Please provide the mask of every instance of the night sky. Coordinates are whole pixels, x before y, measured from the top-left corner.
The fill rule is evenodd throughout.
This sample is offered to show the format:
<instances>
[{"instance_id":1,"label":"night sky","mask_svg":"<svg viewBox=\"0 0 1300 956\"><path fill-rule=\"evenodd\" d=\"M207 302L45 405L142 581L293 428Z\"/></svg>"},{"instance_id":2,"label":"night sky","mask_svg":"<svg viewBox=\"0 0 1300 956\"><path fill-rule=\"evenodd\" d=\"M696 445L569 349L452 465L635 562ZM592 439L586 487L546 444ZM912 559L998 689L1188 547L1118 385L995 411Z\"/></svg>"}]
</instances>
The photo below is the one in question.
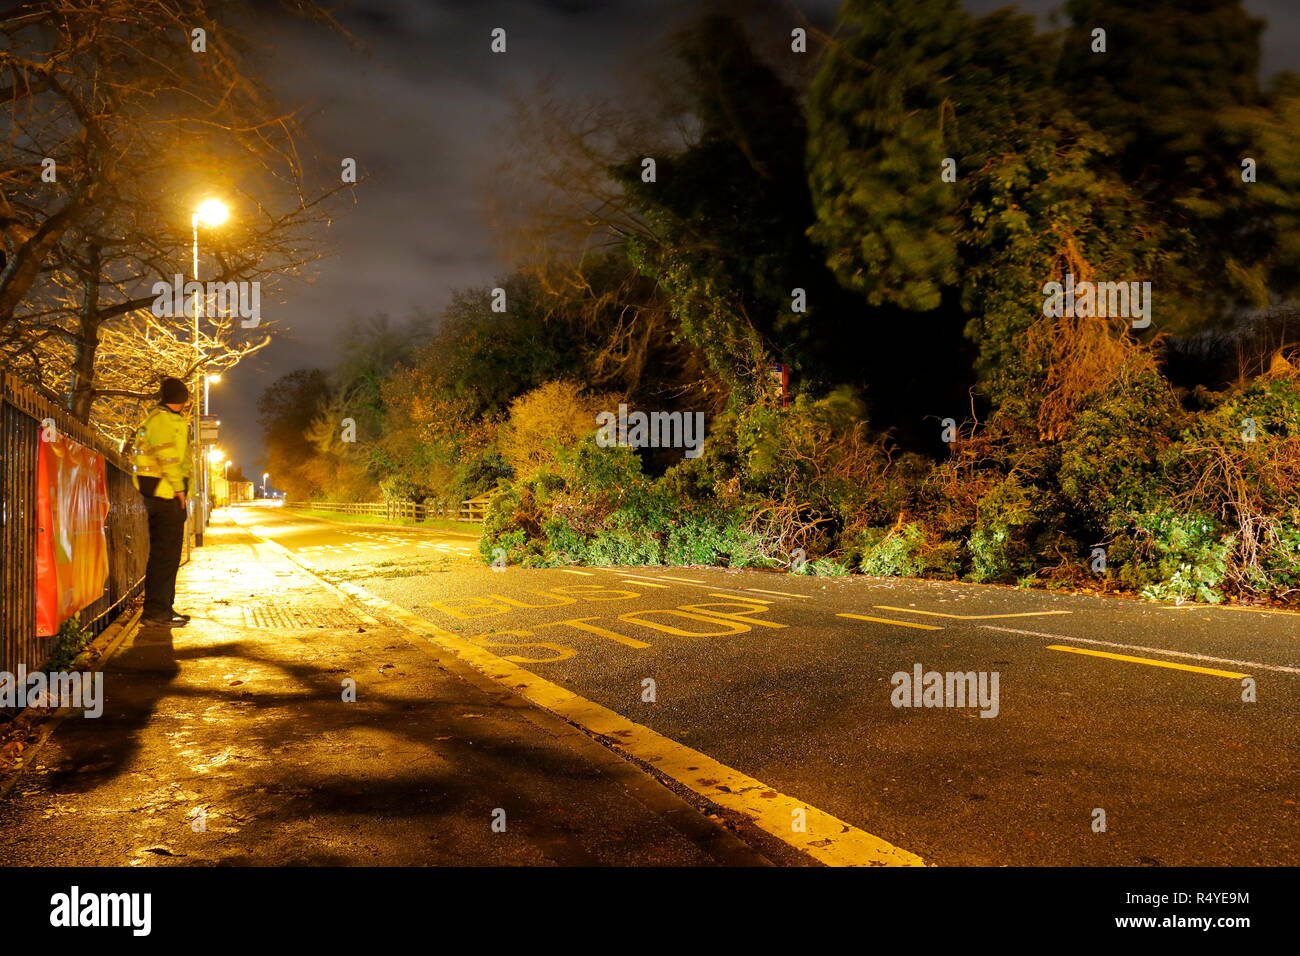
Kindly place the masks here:
<instances>
[{"instance_id":1,"label":"night sky","mask_svg":"<svg viewBox=\"0 0 1300 956\"><path fill-rule=\"evenodd\" d=\"M703 6L686 0L381 0L331 7L352 36L351 42L312 26L270 18L256 27L273 54L262 64L267 83L290 105L300 108L307 133L305 157L335 177L342 157L355 157L366 182L341 206L327 235L332 255L317 267L313 282L286 285L283 305L263 303L264 317L277 320L282 334L266 350L225 376L212 393L212 410L224 421L222 445L249 477L261 474L264 454L254 405L266 385L296 368L331 367L338 355L337 337L351 319L384 313L399 321L417 309L439 312L454 289L486 285L508 270L493 241L480 197L492 186L490 174L513 143L507 128L513 96L527 95L548 79L557 95L584 98L614 96L635 87L634 76L667 56L666 39ZM1245 0L1246 9L1269 22L1263 37L1263 75L1298 67L1300 4L1297 0ZM789 6L818 23L831 23L837 0L802 0ZM1046 20L1060 4L1051 0L1026 0L1018 5ZM499 26L508 30L508 52L500 56L489 51L490 30ZM970 11L982 13L1007 5L999 0L965 0Z\"/></svg>"}]
</instances>

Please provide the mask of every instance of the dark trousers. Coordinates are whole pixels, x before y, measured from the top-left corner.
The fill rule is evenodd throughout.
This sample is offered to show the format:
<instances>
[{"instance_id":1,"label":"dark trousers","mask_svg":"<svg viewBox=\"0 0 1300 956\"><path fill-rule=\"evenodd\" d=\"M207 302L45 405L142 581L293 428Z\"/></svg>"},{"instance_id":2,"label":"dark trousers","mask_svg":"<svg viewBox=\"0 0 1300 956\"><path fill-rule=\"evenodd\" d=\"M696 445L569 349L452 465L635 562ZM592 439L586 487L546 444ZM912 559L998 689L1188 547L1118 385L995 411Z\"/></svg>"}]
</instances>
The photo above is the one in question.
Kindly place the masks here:
<instances>
[{"instance_id":1,"label":"dark trousers","mask_svg":"<svg viewBox=\"0 0 1300 956\"><path fill-rule=\"evenodd\" d=\"M186 516L184 507L178 499L148 496L144 499L148 517L150 546L145 576L145 596L143 616L147 618L170 618L173 613L176 578L183 550Z\"/></svg>"}]
</instances>

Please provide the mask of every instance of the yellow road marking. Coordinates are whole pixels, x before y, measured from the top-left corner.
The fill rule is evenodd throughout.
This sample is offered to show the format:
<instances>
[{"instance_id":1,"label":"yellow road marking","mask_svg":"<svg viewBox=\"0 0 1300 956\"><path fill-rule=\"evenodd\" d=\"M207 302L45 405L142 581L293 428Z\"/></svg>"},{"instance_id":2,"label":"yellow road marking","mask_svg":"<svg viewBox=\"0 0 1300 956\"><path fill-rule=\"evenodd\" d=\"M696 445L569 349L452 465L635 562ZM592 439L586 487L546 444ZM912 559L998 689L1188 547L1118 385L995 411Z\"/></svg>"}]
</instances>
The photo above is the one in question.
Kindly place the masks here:
<instances>
[{"instance_id":1,"label":"yellow road marking","mask_svg":"<svg viewBox=\"0 0 1300 956\"><path fill-rule=\"evenodd\" d=\"M1033 631L986 624L977 626L984 629L1054 640L1069 640L1076 643L1083 643L1118 648L1126 650L1136 650L1190 659L1246 666L1256 670L1267 670L1291 674L1300 674L1300 667L1295 667L1219 657L1171 649L1121 643L1075 636Z\"/></svg>"},{"instance_id":2,"label":"yellow road marking","mask_svg":"<svg viewBox=\"0 0 1300 956\"><path fill-rule=\"evenodd\" d=\"M613 632L609 630L586 622L600 619L593 617L573 619L534 626L539 628L555 626L566 625L613 640L633 648L641 649L651 647L648 643Z\"/></svg>"},{"instance_id":3,"label":"yellow road marking","mask_svg":"<svg viewBox=\"0 0 1300 956\"><path fill-rule=\"evenodd\" d=\"M453 653L484 674L536 704L605 739L613 749L623 751L720 806L746 816L756 826L826 866L925 866L924 859L759 781L545 679L350 582L333 583L321 578L316 569L279 544L254 531L259 538L317 577L326 587L348 594L362 604L403 621L412 631ZM797 814L803 817L805 829L796 833L791 825Z\"/></svg>"},{"instance_id":4,"label":"yellow road marking","mask_svg":"<svg viewBox=\"0 0 1300 956\"><path fill-rule=\"evenodd\" d=\"M484 674L532 702L605 739L614 749L623 751L720 806L748 817L756 826L827 866L925 866L924 859L808 804L773 789L759 781L545 679L349 582L332 583L323 579L313 567L270 539L253 532L297 565L314 574L326 587L344 592L363 604L399 619L418 634L458 656ZM798 816L802 816L805 830L796 833L791 823Z\"/></svg>"},{"instance_id":5,"label":"yellow road marking","mask_svg":"<svg viewBox=\"0 0 1300 956\"><path fill-rule=\"evenodd\" d=\"M963 620L977 620L1045 616L1069 614L1073 612L1063 610L975 615L963 615L889 606L875 605L876 609L889 610L898 612Z\"/></svg>"},{"instance_id":6,"label":"yellow road marking","mask_svg":"<svg viewBox=\"0 0 1300 956\"><path fill-rule=\"evenodd\" d=\"M761 603L747 598L742 604L730 595L714 595L730 599L724 605L714 602L679 606L678 610L711 616L730 621L734 621L783 630L787 625L765 620L760 620L747 616L769 611L768 601ZM712 609L719 607L741 608L741 611L722 612Z\"/></svg>"},{"instance_id":7,"label":"yellow road marking","mask_svg":"<svg viewBox=\"0 0 1300 956\"><path fill-rule=\"evenodd\" d=\"M620 619L677 636L690 637L708 637L727 636L748 632L753 629L749 624L731 620L725 620L719 617L675 609L647 609L620 615ZM682 619L715 625L727 625L731 630L700 632L687 630L641 617L650 614L669 615Z\"/></svg>"},{"instance_id":8,"label":"yellow road marking","mask_svg":"<svg viewBox=\"0 0 1300 956\"><path fill-rule=\"evenodd\" d=\"M805 598L805 600L811 596L779 591L755 588L743 588L742 590L788 597Z\"/></svg>"},{"instance_id":9,"label":"yellow road marking","mask_svg":"<svg viewBox=\"0 0 1300 956\"><path fill-rule=\"evenodd\" d=\"M534 703L605 739L615 750L621 750L718 805L746 816L758 827L827 866L925 866L924 859L795 798L775 790L766 784L551 682L350 583L342 581L335 586L363 602L403 621L419 634L459 656L475 668ZM796 811L802 811L807 831L794 832L792 825Z\"/></svg>"},{"instance_id":10,"label":"yellow road marking","mask_svg":"<svg viewBox=\"0 0 1300 956\"><path fill-rule=\"evenodd\" d=\"M746 596L744 599L750 602L769 605L775 603L773 601ZM710 595L725 598L729 598L734 599L736 595L732 594L715 593Z\"/></svg>"},{"instance_id":11,"label":"yellow road marking","mask_svg":"<svg viewBox=\"0 0 1300 956\"><path fill-rule=\"evenodd\" d=\"M482 646L505 648L542 648L555 652L556 656L541 658L531 658L518 655L502 655L504 659L529 664L554 662L564 660L577 655L578 651L570 646L546 642L503 642L490 639L508 635L531 637L536 636L529 630L501 630L471 636L468 639Z\"/></svg>"},{"instance_id":12,"label":"yellow road marking","mask_svg":"<svg viewBox=\"0 0 1300 956\"><path fill-rule=\"evenodd\" d=\"M661 580L668 580L704 585L706 582L667 575L659 575L654 579Z\"/></svg>"},{"instance_id":13,"label":"yellow road marking","mask_svg":"<svg viewBox=\"0 0 1300 956\"><path fill-rule=\"evenodd\" d=\"M917 629L936 630L944 629L940 626L923 624L913 622L899 621L867 616L845 613L840 613L835 616L865 621L889 624Z\"/></svg>"},{"instance_id":14,"label":"yellow road marking","mask_svg":"<svg viewBox=\"0 0 1300 956\"><path fill-rule=\"evenodd\" d=\"M751 600L758 600L748 597L749 592L757 590L746 588L731 588L724 586L701 584L683 583L678 586L689 586L707 590L714 592L719 591L731 591L738 595L742 595ZM638 578L634 575L628 575L619 579L625 583L635 583L642 585L664 588L671 586L662 583L656 584L650 584L649 582L665 580L660 578ZM761 591L760 593L773 594L790 597L807 597L807 596L787 594L785 592ZM629 578L637 578L630 581ZM673 579L677 584L677 579Z\"/></svg>"},{"instance_id":15,"label":"yellow road marking","mask_svg":"<svg viewBox=\"0 0 1300 956\"><path fill-rule=\"evenodd\" d=\"M573 575L588 576L595 576L592 572L588 572L569 569L557 569L564 573L568 573Z\"/></svg>"},{"instance_id":16,"label":"yellow road marking","mask_svg":"<svg viewBox=\"0 0 1300 956\"><path fill-rule=\"evenodd\" d=\"M1049 645L1047 649L1074 653L1122 661L1144 664L1164 668L1175 669L1216 676L1238 679L1247 678L1247 674L1226 671L1152 659L1060 645Z\"/></svg>"},{"instance_id":17,"label":"yellow road marking","mask_svg":"<svg viewBox=\"0 0 1300 956\"><path fill-rule=\"evenodd\" d=\"M1156 609L1171 611L1182 611L1209 610L1230 611L1293 616L1300 616L1300 612L1281 609L1263 608L1248 606L1230 605L1192 604L1182 605L1159 605Z\"/></svg>"}]
</instances>

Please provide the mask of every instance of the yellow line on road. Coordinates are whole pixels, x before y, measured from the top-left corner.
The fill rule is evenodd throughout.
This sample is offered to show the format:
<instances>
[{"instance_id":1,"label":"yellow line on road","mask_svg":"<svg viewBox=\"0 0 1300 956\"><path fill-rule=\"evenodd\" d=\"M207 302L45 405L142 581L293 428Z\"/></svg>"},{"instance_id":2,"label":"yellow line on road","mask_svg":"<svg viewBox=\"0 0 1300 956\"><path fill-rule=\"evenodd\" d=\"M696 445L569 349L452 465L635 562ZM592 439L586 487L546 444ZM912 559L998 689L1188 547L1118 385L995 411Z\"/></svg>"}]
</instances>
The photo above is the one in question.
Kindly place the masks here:
<instances>
[{"instance_id":1,"label":"yellow line on road","mask_svg":"<svg viewBox=\"0 0 1300 956\"><path fill-rule=\"evenodd\" d=\"M743 600L759 604L770 605L776 603L770 600L751 597L747 595L742 595ZM731 599L735 598L736 594L713 593L709 596L714 596Z\"/></svg>"},{"instance_id":2,"label":"yellow line on road","mask_svg":"<svg viewBox=\"0 0 1300 956\"><path fill-rule=\"evenodd\" d=\"M718 805L746 816L758 827L827 866L924 866L922 858L719 762L543 678L348 582L335 585L363 602L403 621L418 633L456 654L486 675L538 705L557 714Z\"/></svg>"},{"instance_id":3,"label":"yellow line on road","mask_svg":"<svg viewBox=\"0 0 1300 956\"><path fill-rule=\"evenodd\" d=\"M461 658L494 681L606 741L611 748L626 753L718 805L747 817L754 825L826 866L925 866L923 859L809 804L775 790L764 783L547 680L350 582L328 582L316 569L258 531L242 526L309 572L330 589L346 593L365 606L377 609L400 621L416 633Z\"/></svg>"},{"instance_id":4,"label":"yellow line on road","mask_svg":"<svg viewBox=\"0 0 1300 956\"><path fill-rule=\"evenodd\" d=\"M917 629L936 630L944 629L940 626L923 624L913 622L899 621L892 620L846 613L840 613L835 616L865 621L889 624Z\"/></svg>"},{"instance_id":5,"label":"yellow line on road","mask_svg":"<svg viewBox=\"0 0 1300 956\"><path fill-rule=\"evenodd\" d=\"M1069 614L1073 612L1061 610L977 615L964 615L920 610L912 608L903 608L890 606L876 605L876 609L889 610L898 612L963 620L978 620L1008 618L1048 616Z\"/></svg>"},{"instance_id":6,"label":"yellow line on road","mask_svg":"<svg viewBox=\"0 0 1300 956\"><path fill-rule=\"evenodd\" d=\"M1300 616L1300 612L1290 610L1237 605L1183 604L1185 605L1159 605L1157 609L1169 611L1205 611L1212 610L1295 616Z\"/></svg>"},{"instance_id":7,"label":"yellow line on road","mask_svg":"<svg viewBox=\"0 0 1300 956\"><path fill-rule=\"evenodd\" d=\"M665 575L657 575L656 579L676 581L702 585L706 584L706 582L693 579L689 579Z\"/></svg>"},{"instance_id":8,"label":"yellow line on road","mask_svg":"<svg viewBox=\"0 0 1300 956\"><path fill-rule=\"evenodd\" d=\"M711 591L733 591L737 595L750 600L760 600L748 597L749 592L756 591L760 593L773 594L789 597L806 597L806 596L787 594L783 592L764 591L760 589L740 588L703 584L684 583L680 586L688 586ZM666 580L662 578L644 578L629 574L619 578L625 583L632 583L661 588L667 588L672 586L664 583L652 584L650 582ZM675 584L683 579L671 579Z\"/></svg>"},{"instance_id":9,"label":"yellow line on road","mask_svg":"<svg viewBox=\"0 0 1300 956\"><path fill-rule=\"evenodd\" d=\"M778 591L755 588L744 588L743 590L789 597L804 598L808 598L811 596Z\"/></svg>"},{"instance_id":10,"label":"yellow line on road","mask_svg":"<svg viewBox=\"0 0 1300 956\"><path fill-rule=\"evenodd\" d=\"M1074 653L1171 669L1175 669L1228 678L1241 679L1250 676L1245 674L1145 658L1059 645L1049 645L1047 649Z\"/></svg>"},{"instance_id":11,"label":"yellow line on road","mask_svg":"<svg viewBox=\"0 0 1300 956\"><path fill-rule=\"evenodd\" d=\"M568 573L573 575L588 576L595 576L592 572L588 572L569 569L557 569L564 573Z\"/></svg>"},{"instance_id":12,"label":"yellow line on road","mask_svg":"<svg viewBox=\"0 0 1300 956\"><path fill-rule=\"evenodd\" d=\"M1135 650L1197 660L1219 663L1229 663L1238 666L1250 667L1254 670L1267 670L1291 674L1300 674L1300 667L1282 665L1219 657L1171 649L1122 643L1047 632L1042 632L986 624L977 626L983 629L1053 640L1068 640L1078 643L1083 643L1129 650Z\"/></svg>"}]
</instances>

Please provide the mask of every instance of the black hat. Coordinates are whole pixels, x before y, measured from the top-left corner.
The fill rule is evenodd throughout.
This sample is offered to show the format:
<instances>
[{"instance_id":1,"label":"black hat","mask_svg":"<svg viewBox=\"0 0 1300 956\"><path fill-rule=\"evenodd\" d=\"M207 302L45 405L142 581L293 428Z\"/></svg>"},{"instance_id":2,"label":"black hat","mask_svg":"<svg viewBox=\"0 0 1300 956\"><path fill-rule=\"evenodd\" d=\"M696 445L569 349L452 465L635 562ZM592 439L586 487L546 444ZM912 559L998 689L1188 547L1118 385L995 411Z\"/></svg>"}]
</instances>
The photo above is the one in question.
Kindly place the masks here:
<instances>
[{"instance_id":1,"label":"black hat","mask_svg":"<svg viewBox=\"0 0 1300 956\"><path fill-rule=\"evenodd\" d=\"M167 405L178 404L183 404L189 401L190 393L186 385L181 381L175 378L168 377L163 379L160 389L160 402Z\"/></svg>"}]
</instances>

